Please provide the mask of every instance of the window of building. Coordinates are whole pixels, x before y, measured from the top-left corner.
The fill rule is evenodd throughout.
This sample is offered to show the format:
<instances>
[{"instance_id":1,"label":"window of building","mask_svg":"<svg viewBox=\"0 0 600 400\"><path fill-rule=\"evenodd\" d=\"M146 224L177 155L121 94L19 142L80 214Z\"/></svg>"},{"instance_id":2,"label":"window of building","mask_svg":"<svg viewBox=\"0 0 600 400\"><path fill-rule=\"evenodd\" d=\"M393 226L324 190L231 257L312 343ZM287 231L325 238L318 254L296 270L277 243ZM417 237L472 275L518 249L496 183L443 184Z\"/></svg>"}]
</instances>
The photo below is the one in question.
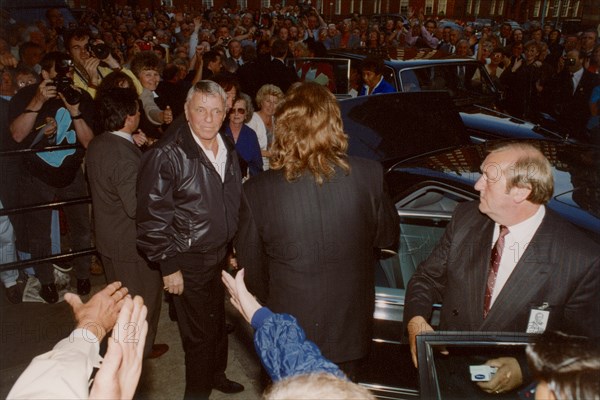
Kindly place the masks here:
<instances>
[{"instance_id":1,"label":"window of building","mask_svg":"<svg viewBox=\"0 0 600 400\"><path fill-rule=\"evenodd\" d=\"M544 17L547 17L548 15L549 10L550 6L546 0L545 2L544 0L543 5L541 12Z\"/></svg>"},{"instance_id":2,"label":"window of building","mask_svg":"<svg viewBox=\"0 0 600 400\"><path fill-rule=\"evenodd\" d=\"M270 7L271 5L271 4L270 0L261 0L261 7ZM212 2L212 0L203 0L203 2L210 1Z\"/></svg>"},{"instance_id":3,"label":"window of building","mask_svg":"<svg viewBox=\"0 0 600 400\"><path fill-rule=\"evenodd\" d=\"M563 1L561 4L561 16L563 17L567 17L568 15L569 8L570 4L570 0L563 0Z\"/></svg>"},{"instance_id":4,"label":"window of building","mask_svg":"<svg viewBox=\"0 0 600 400\"><path fill-rule=\"evenodd\" d=\"M495 15L496 13L496 0L491 0L490 9L490 15Z\"/></svg>"},{"instance_id":5,"label":"window of building","mask_svg":"<svg viewBox=\"0 0 600 400\"><path fill-rule=\"evenodd\" d=\"M580 0L575 0L573 5L571 13L571 17L577 17L579 14Z\"/></svg>"},{"instance_id":6,"label":"window of building","mask_svg":"<svg viewBox=\"0 0 600 400\"><path fill-rule=\"evenodd\" d=\"M479 15L480 11L480 0L475 0L475 4L474 15L477 16Z\"/></svg>"},{"instance_id":7,"label":"window of building","mask_svg":"<svg viewBox=\"0 0 600 400\"><path fill-rule=\"evenodd\" d=\"M341 0L336 0L335 7L335 14L337 15L341 14Z\"/></svg>"},{"instance_id":8,"label":"window of building","mask_svg":"<svg viewBox=\"0 0 600 400\"><path fill-rule=\"evenodd\" d=\"M504 0L499 0L498 3L497 9L497 13L500 15L504 15Z\"/></svg>"},{"instance_id":9,"label":"window of building","mask_svg":"<svg viewBox=\"0 0 600 400\"><path fill-rule=\"evenodd\" d=\"M359 8L358 12L359 14L363 14L363 0L359 0Z\"/></svg>"},{"instance_id":10,"label":"window of building","mask_svg":"<svg viewBox=\"0 0 600 400\"><path fill-rule=\"evenodd\" d=\"M554 0L553 6L552 9L552 16L554 17L558 17L560 12L560 6L561 0Z\"/></svg>"},{"instance_id":11,"label":"window of building","mask_svg":"<svg viewBox=\"0 0 600 400\"><path fill-rule=\"evenodd\" d=\"M437 11L438 15L446 15L447 9L447 0L439 0L438 5L438 9Z\"/></svg>"},{"instance_id":12,"label":"window of building","mask_svg":"<svg viewBox=\"0 0 600 400\"><path fill-rule=\"evenodd\" d=\"M247 9L247 0L238 0L238 4L239 8L243 10L243 9Z\"/></svg>"},{"instance_id":13,"label":"window of building","mask_svg":"<svg viewBox=\"0 0 600 400\"><path fill-rule=\"evenodd\" d=\"M408 13L409 0L401 0L400 3L400 14L405 15Z\"/></svg>"},{"instance_id":14,"label":"window of building","mask_svg":"<svg viewBox=\"0 0 600 400\"><path fill-rule=\"evenodd\" d=\"M541 0L536 0L534 4L533 11L533 16L534 18L538 18L540 16Z\"/></svg>"},{"instance_id":15,"label":"window of building","mask_svg":"<svg viewBox=\"0 0 600 400\"><path fill-rule=\"evenodd\" d=\"M429 16L433 14L433 0L426 0L425 7L425 15Z\"/></svg>"},{"instance_id":16,"label":"window of building","mask_svg":"<svg viewBox=\"0 0 600 400\"><path fill-rule=\"evenodd\" d=\"M381 13L381 0L375 0L373 3L373 13Z\"/></svg>"}]
</instances>

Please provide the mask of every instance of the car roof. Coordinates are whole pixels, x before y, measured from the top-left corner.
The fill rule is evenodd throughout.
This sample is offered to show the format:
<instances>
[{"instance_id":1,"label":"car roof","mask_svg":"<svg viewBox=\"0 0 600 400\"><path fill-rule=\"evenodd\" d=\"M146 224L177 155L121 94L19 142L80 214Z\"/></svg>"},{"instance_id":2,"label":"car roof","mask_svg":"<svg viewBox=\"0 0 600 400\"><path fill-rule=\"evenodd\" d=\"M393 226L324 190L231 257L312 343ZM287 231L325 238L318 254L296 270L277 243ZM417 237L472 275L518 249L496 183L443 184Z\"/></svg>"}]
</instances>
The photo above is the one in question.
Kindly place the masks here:
<instances>
[{"instance_id":1,"label":"car roof","mask_svg":"<svg viewBox=\"0 0 600 400\"><path fill-rule=\"evenodd\" d=\"M477 64L477 61L471 58L466 58L448 57L448 53L431 49L418 49L410 48L399 48L395 54L388 51L388 58L383 57L385 64L393 67L399 69L404 67L425 66L447 64L461 64L470 63ZM357 50L334 49L328 51L328 57L347 58L357 60L361 60L370 55L367 51Z\"/></svg>"},{"instance_id":2,"label":"car roof","mask_svg":"<svg viewBox=\"0 0 600 400\"><path fill-rule=\"evenodd\" d=\"M471 142L454 103L446 92L407 92L375 95L339 100L345 131L349 137L349 154L380 161L384 166L393 164L399 160L458 145L467 145Z\"/></svg>"}]
</instances>

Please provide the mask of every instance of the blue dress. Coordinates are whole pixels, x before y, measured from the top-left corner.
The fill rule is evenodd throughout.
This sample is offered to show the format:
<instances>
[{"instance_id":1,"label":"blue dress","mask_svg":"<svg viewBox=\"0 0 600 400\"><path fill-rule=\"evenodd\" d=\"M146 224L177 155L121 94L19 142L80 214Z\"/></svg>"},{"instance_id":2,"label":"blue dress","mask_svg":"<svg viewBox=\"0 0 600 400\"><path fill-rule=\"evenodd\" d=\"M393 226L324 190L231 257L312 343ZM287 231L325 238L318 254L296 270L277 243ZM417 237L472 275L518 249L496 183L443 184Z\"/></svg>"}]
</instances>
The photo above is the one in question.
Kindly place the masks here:
<instances>
[{"instance_id":1,"label":"blue dress","mask_svg":"<svg viewBox=\"0 0 600 400\"><path fill-rule=\"evenodd\" d=\"M239 157L245 161L248 166L249 175L253 176L263 171L263 162L260 147L256 133L253 129L244 124L240 132L237 142L235 142L235 147ZM233 139L233 135L229 124L227 124L225 131L226 135ZM242 171L244 176L244 171Z\"/></svg>"}]
</instances>

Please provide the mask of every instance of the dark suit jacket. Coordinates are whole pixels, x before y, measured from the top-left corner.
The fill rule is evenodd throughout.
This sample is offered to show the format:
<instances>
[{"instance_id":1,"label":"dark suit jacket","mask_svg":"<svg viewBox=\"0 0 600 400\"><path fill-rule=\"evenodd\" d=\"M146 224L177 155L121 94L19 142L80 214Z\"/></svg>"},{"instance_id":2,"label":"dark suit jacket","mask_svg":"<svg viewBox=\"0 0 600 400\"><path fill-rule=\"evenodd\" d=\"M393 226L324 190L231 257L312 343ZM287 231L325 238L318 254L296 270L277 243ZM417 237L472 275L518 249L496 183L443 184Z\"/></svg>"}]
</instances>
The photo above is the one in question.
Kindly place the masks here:
<instances>
[{"instance_id":1,"label":"dark suit jacket","mask_svg":"<svg viewBox=\"0 0 600 400\"><path fill-rule=\"evenodd\" d=\"M298 77L293 69L284 64L281 60L277 59L272 59L267 66L266 70L263 76L264 77L263 84L272 84L278 87L285 93L294 82L298 81Z\"/></svg>"},{"instance_id":2,"label":"dark suit jacket","mask_svg":"<svg viewBox=\"0 0 600 400\"><path fill-rule=\"evenodd\" d=\"M96 245L99 252L106 256L117 260L134 262L140 259L136 247L136 183L141 155L140 150L132 143L109 132L105 132L92 140L87 150L86 161L86 169L91 190L93 205Z\"/></svg>"},{"instance_id":3,"label":"dark suit jacket","mask_svg":"<svg viewBox=\"0 0 600 400\"><path fill-rule=\"evenodd\" d=\"M407 289L404 319L406 323L414 316L420 315L427 319L431 316L431 304L442 302L440 330L476 331L525 332L531 309L548 303L550 314L547 330L560 330L567 333L598 337L600 330L600 246L587 237L575 227L547 208L545 217L505 285L492 306L487 318L483 320L483 305L489 263L494 222L478 210L478 201L459 205L442 238L428 259L420 265L410 281Z\"/></svg>"},{"instance_id":4,"label":"dark suit jacket","mask_svg":"<svg viewBox=\"0 0 600 400\"><path fill-rule=\"evenodd\" d=\"M382 166L374 161L350 157L351 172L346 176L338 167L334 178L319 187L310 173L291 183L285 180L282 170L270 170L253 177L244 184L244 197L240 213L240 226L235 246L240 264L246 271L246 281L251 292L258 295L274 312L291 314L298 319L308 338L316 343L326 357L335 362L348 361L361 358L368 353L371 337L371 328L374 306L374 249L397 245L399 224L397 213L384 190Z\"/></svg>"},{"instance_id":5,"label":"dark suit jacket","mask_svg":"<svg viewBox=\"0 0 600 400\"><path fill-rule=\"evenodd\" d=\"M555 83L556 87L556 92L554 96L556 103L556 107L555 111L561 130L565 133L572 135L579 139L586 139L586 131L585 127L591 115L590 112L589 102L593 88L599 84L598 76L584 69L583 74L573 94L570 89L570 83L571 77L568 71L564 70L557 78Z\"/></svg>"}]
</instances>

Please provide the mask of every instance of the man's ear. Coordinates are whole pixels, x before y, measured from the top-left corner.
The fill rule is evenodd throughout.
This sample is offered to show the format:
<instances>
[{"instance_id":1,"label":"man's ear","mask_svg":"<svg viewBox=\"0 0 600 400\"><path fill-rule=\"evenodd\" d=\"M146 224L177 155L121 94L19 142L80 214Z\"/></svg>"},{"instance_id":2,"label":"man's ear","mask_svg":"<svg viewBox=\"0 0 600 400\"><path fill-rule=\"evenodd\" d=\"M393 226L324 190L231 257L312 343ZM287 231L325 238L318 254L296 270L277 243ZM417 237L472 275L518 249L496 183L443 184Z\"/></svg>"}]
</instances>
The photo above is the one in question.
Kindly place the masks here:
<instances>
[{"instance_id":1,"label":"man's ear","mask_svg":"<svg viewBox=\"0 0 600 400\"><path fill-rule=\"evenodd\" d=\"M511 193L513 198L516 203L521 203L526 200L527 200L531 192L531 188L519 187L514 187L511 189Z\"/></svg>"}]
</instances>

